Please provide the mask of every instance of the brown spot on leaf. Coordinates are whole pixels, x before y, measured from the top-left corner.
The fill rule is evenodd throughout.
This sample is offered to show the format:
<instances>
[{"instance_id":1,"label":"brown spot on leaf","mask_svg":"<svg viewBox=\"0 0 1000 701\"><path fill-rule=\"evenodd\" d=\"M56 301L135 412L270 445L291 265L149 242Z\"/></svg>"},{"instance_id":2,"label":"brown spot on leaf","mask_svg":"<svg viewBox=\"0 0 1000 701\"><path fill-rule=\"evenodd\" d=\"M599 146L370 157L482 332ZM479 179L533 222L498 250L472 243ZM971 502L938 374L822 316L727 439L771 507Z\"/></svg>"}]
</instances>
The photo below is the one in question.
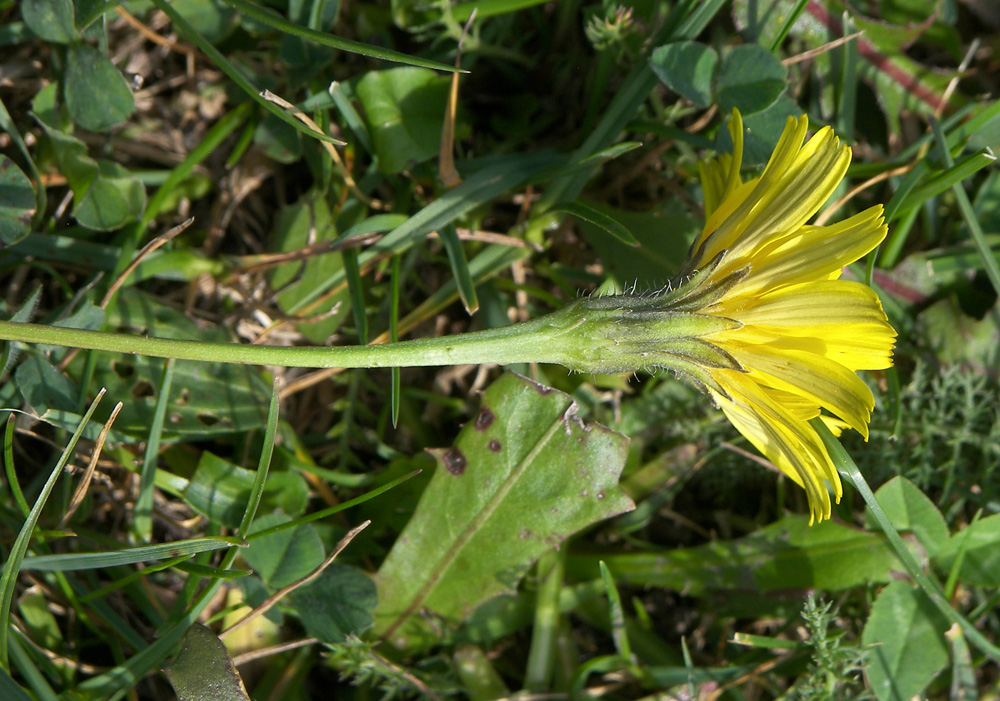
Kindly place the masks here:
<instances>
[{"instance_id":1,"label":"brown spot on leaf","mask_svg":"<svg viewBox=\"0 0 1000 701\"><path fill-rule=\"evenodd\" d=\"M462 451L456 448L452 448L443 454L442 459L447 470L453 475L458 476L464 473L467 465L467 461Z\"/></svg>"},{"instance_id":2,"label":"brown spot on leaf","mask_svg":"<svg viewBox=\"0 0 1000 701\"><path fill-rule=\"evenodd\" d=\"M474 423L476 430L483 431L490 427L495 418L493 412L487 407L482 407L477 416Z\"/></svg>"},{"instance_id":3,"label":"brown spot on leaf","mask_svg":"<svg viewBox=\"0 0 1000 701\"><path fill-rule=\"evenodd\" d=\"M501 443L495 439L491 439L488 445L489 449L493 452L499 452L502 447Z\"/></svg>"}]
</instances>

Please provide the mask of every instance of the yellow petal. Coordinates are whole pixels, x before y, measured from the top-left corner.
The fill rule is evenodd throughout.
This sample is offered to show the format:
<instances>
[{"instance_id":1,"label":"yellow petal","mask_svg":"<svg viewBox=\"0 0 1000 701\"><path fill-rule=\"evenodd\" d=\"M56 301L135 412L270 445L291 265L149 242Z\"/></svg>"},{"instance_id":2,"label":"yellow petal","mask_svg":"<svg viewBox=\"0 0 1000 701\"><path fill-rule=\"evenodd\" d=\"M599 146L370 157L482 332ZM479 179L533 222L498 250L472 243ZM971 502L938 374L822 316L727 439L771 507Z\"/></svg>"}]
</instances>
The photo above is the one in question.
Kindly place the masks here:
<instances>
[{"instance_id":1,"label":"yellow petal","mask_svg":"<svg viewBox=\"0 0 1000 701\"><path fill-rule=\"evenodd\" d=\"M887 230L882 217L882 206L876 206L837 224L826 226L802 226L793 236L764 245L751 259L752 272L741 285L739 292L751 296L783 286L803 283L825 278L831 273L860 258L876 247L885 237Z\"/></svg>"},{"instance_id":2,"label":"yellow petal","mask_svg":"<svg viewBox=\"0 0 1000 701\"><path fill-rule=\"evenodd\" d=\"M720 371L719 381L724 384L731 397L730 401L713 394L716 402L736 428L766 457L806 491L811 511L811 522L828 518L831 510L830 498L823 481L828 480L833 487L838 502L842 494L841 482L824 445L810 425L773 402L752 380L729 371Z\"/></svg>"},{"instance_id":3,"label":"yellow petal","mask_svg":"<svg viewBox=\"0 0 1000 701\"><path fill-rule=\"evenodd\" d=\"M890 367L896 333L888 323L876 293L858 282L824 280L782 288L736 308L728 306L725 299L719 306L719 313L743 322L744 326L735 337L742 343L769 343L784 337L802 339L813 338L813 342L801 341L803 348L835 361L853 370L868 369L882 369ZM729 304L739 304L738 300L729 300Z\"/></svg>"},{"instance_id":4,"label":"yellow petal","mask_svg":"<svg viewBox=\"0 0 1000 701\"><path fill-rule=\"evenodd\" d=\"M730 352L749 372L752 377L763 385L800 395L826 409L848 423L867 439L870 414L874 406L874 398L870 389L853 371L820 355L798 349L795 339L784 339L773 344L748 346L742 349L730 348Z\"/></svg>"}]
</instances>

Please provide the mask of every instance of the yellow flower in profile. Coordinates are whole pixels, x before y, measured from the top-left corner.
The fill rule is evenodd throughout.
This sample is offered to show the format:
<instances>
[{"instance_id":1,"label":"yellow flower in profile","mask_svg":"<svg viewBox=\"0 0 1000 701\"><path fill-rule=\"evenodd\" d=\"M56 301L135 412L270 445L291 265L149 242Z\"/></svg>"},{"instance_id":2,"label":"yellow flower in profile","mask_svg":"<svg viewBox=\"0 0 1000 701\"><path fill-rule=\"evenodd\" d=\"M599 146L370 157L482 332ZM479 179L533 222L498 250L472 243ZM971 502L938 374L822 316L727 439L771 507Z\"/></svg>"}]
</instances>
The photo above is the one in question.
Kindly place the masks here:
<instances>
[{"instance_id":1,"label":"yellow flower in profile","mask_svg":"<svg viewBox=\"0 0 1000 701\"><path fill-rule=\"evenodd\" d=\"M689 312L731 322L695 338L713 349L715 362L699 361L700 371L694 374L736 428L766 457L807 492L812 521L828 518L832 509L826 481L839 501L842 491L840 478L823 443L808 421L821 415L831 427L851 427L868 439L868 424L874 404L873 394L855 371L890 368L895 337L874 291L861 283L839 279L843 267L874 249L887 234L880 205L828 227L807 225L841 182L852 155L827 126L803 144L808 125L807 117L790 118L762 175L744 182L740 174L743 146L743 125L735 109L729 125L734 147L732 152L699 165L706 207L706 226L693 244L677 293L695 303L683 304Z\"/></svg>"}]
</instances>

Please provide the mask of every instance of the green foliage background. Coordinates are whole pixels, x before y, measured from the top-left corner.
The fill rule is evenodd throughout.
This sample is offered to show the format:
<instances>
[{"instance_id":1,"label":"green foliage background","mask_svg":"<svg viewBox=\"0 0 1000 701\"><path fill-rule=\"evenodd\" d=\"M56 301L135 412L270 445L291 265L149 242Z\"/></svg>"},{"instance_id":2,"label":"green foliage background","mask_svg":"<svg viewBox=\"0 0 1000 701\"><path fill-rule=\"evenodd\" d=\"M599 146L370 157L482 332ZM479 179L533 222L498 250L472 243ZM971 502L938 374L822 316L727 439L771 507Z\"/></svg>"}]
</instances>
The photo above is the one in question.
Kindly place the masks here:
<instances>
[{"instance_id":1,"label":"green foliage background","mask_svg":"<svg viewBox=\"0 0 1000 701\"><path fill-rule=\"evenodd\" d=\"M869 442L843 437L896 529L950 605L990 642L1000 630L1000 394L1000 180L993 165L999 134L997 27L988 3L936 0L664 2L222 0L0 0L0 266L3 318L65 327L204 341L282 345L362 344L499 327L551 311L579 295L657 288L675 274L702 219L696 163L731 146L724 126L733 106L745 115L747 174L762 168L789 115L808 114L813 127L829 123L855 151L838 217L884 202L891 233L878 252L846 274L871 281L900 334L894 370L867 375L878 401ZM998 650L963 636L913 583L872 516L849 488L832 521L808 528L804 495L767 466L696 390L668 377L584 376L549 366L471 367L336 372L176 362L7 343L0 392L7 417L0 513L0 696L8 699L198 698L214 682L222 698L670 698L996 698ZM265 96L265 89L292 104L310 123Z\"/></svg>"}]
</instances>

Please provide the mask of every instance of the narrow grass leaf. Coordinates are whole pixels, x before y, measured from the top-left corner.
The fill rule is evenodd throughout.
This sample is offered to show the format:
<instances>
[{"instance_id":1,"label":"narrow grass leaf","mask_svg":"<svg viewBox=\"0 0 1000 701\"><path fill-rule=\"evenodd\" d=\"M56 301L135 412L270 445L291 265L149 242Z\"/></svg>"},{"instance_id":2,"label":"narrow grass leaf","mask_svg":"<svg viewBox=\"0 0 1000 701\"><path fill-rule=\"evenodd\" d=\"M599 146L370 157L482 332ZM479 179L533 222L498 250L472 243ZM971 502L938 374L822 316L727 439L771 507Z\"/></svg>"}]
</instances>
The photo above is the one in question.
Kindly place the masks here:
<instances>
[{"instance_id":1,"label":"narrow grass leaf","mask_svg":"<svg viewBox=\"0 0 1000 701\"><path fill-rule=\"evenodd\" d=\"M245 538L251 527L261 501L266 482L273 451L280 410L278 384L276 377L272 384L272 390L265 427L264 438L254 482L252 486L245 513L237 531L240 538Z\"/></svg>"},{"instance_id":2,"label":"narrow grass leaf","mask_svg":"<svg viewBox=\"0 0 1000 701\"><path fill-rule=\"evenodd\" d=\"M391 291L391 300L389 322L389 339L391 343L397 342L399 338L400 280L400 256L394 256L392 262L390 283ZM390 410L393 429L397 426L399 413L401 385L401 369L393 366L390 370L391 379L390 394L391 405Z\"/></svg>"},{"instance_id":3,"label":"narrow grass leaf","mask_svg":"<svg viewBox=\"0 0 1000 701\"><path fill-rule=\"evenodd\" d=\"M65 447L44 485L10 549L0 577L0 669L9 670L9 652L8 635L11 628L11 605L18 575L23 559L27 553L29 542L40 515L62 471L74 453L77 444L99 403L104 394L103 388L94 400Z\"/></svg>"},{"instance_id":4,"label":"narrow grass leaf","mask_svg":"<svg viewBox=\"0 0 1000 701\"><path fill-rule=\"evenodd\" d=\"M950 186L958 204L960 212L970 232L973 241L982 259L987 276L997 294L1000 295L1000 266L994 256L970 201L960 181L976 171L972 170L966 173L962 178L952 179ZM946 140L940 124L936 119L931 119L931 126L936 140L948 167L945 173L952 173L961 169L964 164L968 164L972 158L965 159L961 162L953 165L951 156L947 149ZM972 164L977 166L976 170L994 162L997 157L987 148L984 152L974 155L979 158ZM960 172L969 171L967 167Z\"/></svg>"},{"instance_id":5,"label":"narrow grass leaf","mask_svg":"<svg viewBox=\"0 0 1000 701\"><path fill-rule=\"evenodd\" d=\"M351 310L360 344L364 345L368 343L368 322L364 294L364 287L358 263L358 253L356 248L346 248L341 253L344 272L351 298Z\"/></svg>"},{"instance_id":6,"label":"narrow grass leaf","mask_svg":"<svg viewBox=\"0 0 1000 701\"><path fill-rule=\"evenodd\" d=\"M15 636L10 639L10 650L14 665L34 693L36 698L41 701L60 701L59 697L51 687L40 669L39 661L31 658L22 645L19 631L15 631ZM35 700L12 680L5 670L0 670L0 697L6 701L19 701L25 698ZM10 685L4 682L10 679Z\"/></svg>"},{"instance_id":7,"label":"narrow grass leaf","mask_svg":"<svg viewBox=\"0 0 1000 701\"><path fill-rule=\"evenodd\" d=\"M231 62L187 21L167 0L152 0L153 4L168 16L177 30L195 44L224 73L253 100L266 110L291 125L297 130L311 137L334 144L340 143L337 139L309 128L283 109L263 98L258 87L254 86L239 68Z\"/></svg>"},{"instance_id":8,"label":"narrow grass leaf","mask_svg":"<svg viewBox=\"0 0 1000 701\"><path fill-rule=\"evenodd\" d=\"M155 471L159 456L160 445L172 383L175 364L175 360L169 359L164 362L164 368L158 392L140 475L139 489L135 505L133 531L141 541L147 542L151 540L152 531L153 494L155 487Z\"/></svg>"},{"instance_id":9,"label":"narrow grass leaf","mask_svg":"<svg viewBox=\"0 0 1000 701\"><path fill-rule=\"evenodd\" d=\"M13 439L15 424L14 415L12 412L8 417L5 429L4 448L4 464L8 487L17 505L21 511L22 516L27 517L30 511L30 507L28 504L20 487L14 465L13 446Z\"/></svg>"},{"instance_id":10,"label":"narrow grass leaf","mask_svg":"<svg viewBox=\"0 0 1000 701\"><path fill-rule=\"evenodd\" d=\"M467 313L472 316L478 311L479 305L474 283L469 268L464 249L453 224L448 224L438 231L447 253L452 272L459 294Z\"/></svg>"},{"instance_id":11,"label":"narrow grass leaf","mask_svg":"<svg viewBox=\"0 0 1000 701\"><path fill-rule=\"evenodd\" d=\"M229 4L247 16L287 34L299 37L317 44L348 52L384 60L429 68L440 71L451 72L459 70L445 64L416 57L341 38L290 22L271 10L246 0L224 0Z\"/></svg>"},{"instance_id":12,"label":"narrow grass leaf","mask_svg":"<svg viewBox=\"0 0 1000 701\"><path fill-rule=\"evenodd\" d=\"M564 211L576 217L599 227L610 234L623 243L635 247L641 246L639 242L625 226L610 216L579 202L559 203L552 208L556 211Z\"/></svg>"},{"instance_id":13,"label":"narrow grass leaf","mask_svg":"<svg viewBox=\"0 0 1000 701\"><path fill-rule=\"evenodd\" d=\"M898 217L906 214L912 209L920 207L929 199L955 186L984 168L988 167L995 163L996 157L990 152L985 150L978 153L968 155L955 164L949 166L943 171L927 179L911 191L899 205L894 214Z\"/></svg>"},{"instance_id":14,"label":"narrow grass leaf","mask_svg":"<svg viewBox=\"0 0 1000 701\"><path fill-rule=\"evenodd\" d=\"M770 51L775 52L781 45L793 26L807 6L809 0L796 0L795 4L788 13L784 15L782 22L777 31L770 45Z\"/></svg>"},{"instance_id":15,"label":"narrow grass leaf","mask_svg":"<svg viewBox=\"0 0 1000 701\"><path fill-rule=\"evenodd\" d=\"M116 551L26 556L22 562L21 569L37 571L68 571L104 568L190 556L198 553L215 551L224 548L243 545L241 538L217 536L184 540L161 544L135 547Z\"/></svg>"},{"instance_id":16,"label":"narrow grass leaf","mask_svg":"<svg viewBox=\"0 0 1000 701\"><path fill-rule=\"evenodd\" d=\"M451 189L407 219L377 242L359 254L359 264L363 270L378 258L390 254L402 252L434 230L438 230L477 207L549 169L565 162L564 158L545 153L513 156L482 169ZM298 313L329 290L344 283L345 277L342 269L335 272L315 287L287 311L291 313Z\"/></svg>"},{"instance_id":17,"label":"narrow grass leaf","mask_svg":"<svg viewBox=\"0 0 1000 701\"><path fill-rule=\"evenodd\" d=\"M601 576L609 606L611 633L615 647L625 664L632 664L632 652L625 626L625 619L620 595L614 581L612 574L604 562L600 560L599 567Z\"/></svg>"}]
</instances>

